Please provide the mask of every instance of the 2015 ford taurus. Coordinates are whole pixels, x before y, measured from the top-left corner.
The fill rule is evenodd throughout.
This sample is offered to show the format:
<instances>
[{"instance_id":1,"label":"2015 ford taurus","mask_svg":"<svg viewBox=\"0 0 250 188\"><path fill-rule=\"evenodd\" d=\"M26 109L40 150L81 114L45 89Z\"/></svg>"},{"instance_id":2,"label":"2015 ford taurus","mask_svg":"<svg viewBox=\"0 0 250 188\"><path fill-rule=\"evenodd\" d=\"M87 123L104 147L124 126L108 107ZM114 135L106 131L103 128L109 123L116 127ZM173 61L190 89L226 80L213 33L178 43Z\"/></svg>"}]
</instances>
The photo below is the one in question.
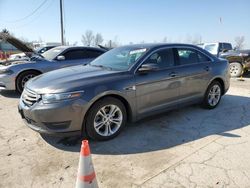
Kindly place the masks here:
<instances>
[{"instance_id":1,"label":"2015 ford taurus","mask_svg":"<svg viewBox=\"0 0 250 188\"><path fill-rule=\"evenodd\" d=\"M32 129L40 133L55 134L76 134L84 132L93 139L100 140L106 140L117 136L125 125L127 121L136 121L146 116L192 103L202 103L206 108L213 109L218 105L222 96L228 91L230 74L228 61L219 59L212 55L208 52L196 46L184 44L143 44L120 47L112 50L99 57L88 65L84 66L76 66L53 71L34 78L27 83L20 100L19 107L19 111L26 124Z\"/></svg>"}]
</instances>

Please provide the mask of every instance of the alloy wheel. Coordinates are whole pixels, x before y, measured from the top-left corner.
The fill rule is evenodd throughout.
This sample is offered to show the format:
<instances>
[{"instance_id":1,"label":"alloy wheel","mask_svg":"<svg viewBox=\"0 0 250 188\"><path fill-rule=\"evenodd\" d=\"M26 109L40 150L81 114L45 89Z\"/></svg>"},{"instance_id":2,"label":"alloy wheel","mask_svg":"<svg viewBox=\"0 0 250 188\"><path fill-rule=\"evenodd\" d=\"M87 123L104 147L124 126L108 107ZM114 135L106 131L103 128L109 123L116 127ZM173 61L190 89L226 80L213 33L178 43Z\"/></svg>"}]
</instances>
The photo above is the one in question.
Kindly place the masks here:
<instances>
[{"instance_id":1,"label":"alloy wheel","mask_svg":"<svg viewBox=\"0 0 250 188\"><path fill-rule=\"evenodd\" d=\"M208 97L208 103L212 106L216 106L220 100L221 94L221 89L219 85L216 84L212 86L209 92Z\"/></svg>"},{"instance_id":2,"label":"alloy wheel","mask_svg":"<svg viewBox=\"0 0 250 188\"><path fill-rule=\"evenodd\" d=\"M122 124L123 120L123 115L121 110L117 105L111 104L113 105L107 105L103 107L97 112L95 117L94 120L94 126L95 130L99 135L104 136L110 136L114 134L118 131Z\"/></svg>"}]
</instances>

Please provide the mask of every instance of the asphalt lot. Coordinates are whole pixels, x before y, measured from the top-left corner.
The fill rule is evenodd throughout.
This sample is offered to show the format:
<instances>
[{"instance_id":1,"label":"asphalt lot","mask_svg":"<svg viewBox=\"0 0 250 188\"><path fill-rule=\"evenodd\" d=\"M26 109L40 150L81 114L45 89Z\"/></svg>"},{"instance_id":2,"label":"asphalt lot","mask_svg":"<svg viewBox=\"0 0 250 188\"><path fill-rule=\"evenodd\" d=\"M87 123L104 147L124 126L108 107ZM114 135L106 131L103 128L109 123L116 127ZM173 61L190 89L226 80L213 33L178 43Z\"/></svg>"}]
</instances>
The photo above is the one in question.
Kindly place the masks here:
<instances>
[{"instance_id":1,"label":"asphalt lot","mask_svg":"<svg viewBox=\"0 0 250 188\"><path fill-rule=\"evenodd\" d=\"M117 138L104 142L90 142L93 161L99 186L112 188L123 187L244 187L250 187L250 76L248 75L242 82L237 79L231 79L231 88L223 98L219 107L213 110L205 110L196 105L185 107L159 115L151 117L127 126ZM1 91L0 98L0 187L47 187L74 187L76 179L80 146L80 139L67 139L42 136L36 133L25 126L17 112L18 95L12 92L5 92Z\"/></svg>"}]
</instances>

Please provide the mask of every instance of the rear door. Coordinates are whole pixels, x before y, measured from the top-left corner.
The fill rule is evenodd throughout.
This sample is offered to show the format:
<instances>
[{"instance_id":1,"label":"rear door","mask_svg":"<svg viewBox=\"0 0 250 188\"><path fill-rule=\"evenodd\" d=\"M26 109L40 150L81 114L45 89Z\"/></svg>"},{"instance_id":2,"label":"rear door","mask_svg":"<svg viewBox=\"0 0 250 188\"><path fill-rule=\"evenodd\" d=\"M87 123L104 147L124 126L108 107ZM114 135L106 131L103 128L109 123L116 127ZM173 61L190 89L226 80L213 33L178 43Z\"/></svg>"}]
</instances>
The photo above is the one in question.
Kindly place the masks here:
<instances>
[{"instance_id":1,"label":"rear door","mask_svg":"<svg viewBox=\"0 0 250 188\"><path fill-rule=\"evenodd\" d=\"M212 61L208 56L197 50L192 48L176 48L175 51L177 58L178 65L177 66L178 71L177 71L181 81L180 80L181 85L180 90L180 100L183 101L187 101L203 97L205 90L206 92L207 83L209 82L211 69L211 61Z\"/></svg>"}]
</instances>

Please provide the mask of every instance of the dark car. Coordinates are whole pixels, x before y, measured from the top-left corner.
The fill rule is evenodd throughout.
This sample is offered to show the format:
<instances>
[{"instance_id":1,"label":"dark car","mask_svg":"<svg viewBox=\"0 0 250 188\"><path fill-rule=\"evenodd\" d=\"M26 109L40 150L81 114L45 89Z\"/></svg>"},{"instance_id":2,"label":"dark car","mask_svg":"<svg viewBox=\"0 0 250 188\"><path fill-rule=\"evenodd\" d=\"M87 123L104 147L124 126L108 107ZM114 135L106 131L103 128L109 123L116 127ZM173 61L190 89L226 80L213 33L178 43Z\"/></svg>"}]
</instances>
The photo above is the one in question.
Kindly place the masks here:
<instances>
[{"instance_id":1,"label":"dark car","mask_svg":"<svg viewBox=\"0 0 250 188\"><path fill-rule=\"evenodd\" d=\"M250 69L250 50L237 50L233 51L228 51L220 54L220 57L228 60L230 64L230 72L232 77L238 77L242 75L245 71L249 71Z\"/></svg>"},{"instance_id":2,"label":"dark car","mask_svg":"<svg viewBox=\"0 0 250 188\"><path fill-rule=\"evenodd\" d=\"M20 100L19 107L19 111L25 123L32 129L40 133L55 134L78 134L84 132L93 139L100 140L106 140L115 137L125 125L127 121L135 121L147 116L174 108L182 107L186 104L197 103L202 103L206 108L213 109L219 104L222 95L226 93L229 87L230 74L228 61L219 59L208 52L196 46L183 44L142 44L121 47L110 50L87 65L76 66L49 72L32 79L27 83Z\"/></svg>"},{"instance_id":3,"label":"dark car","mask_svg":"<svg viewBox=\"0 0 250 188\"><path fill-rule=\"evenodd\" d=\"M41 54L49 50L58 46L59 45L50 45L42 47L41 47L36 50L37 53Z\"/></svg>"},{"instance_id":4,"label":"dark car","mask_svg":"<svg viewBox=\"0 0 250 188\"><path fill-rule=\"evenodd\" d=\"M216 42L212 43L205 43L199 44L197 45L206 50L217 57L223 58L228 60L230 64L230 73L232 77L238 77L242 75L245 71L249 71L250 69L250 50L236 50L232 48L232 44L231 43L223 42Z\"/></svg>"}]
</instances>

